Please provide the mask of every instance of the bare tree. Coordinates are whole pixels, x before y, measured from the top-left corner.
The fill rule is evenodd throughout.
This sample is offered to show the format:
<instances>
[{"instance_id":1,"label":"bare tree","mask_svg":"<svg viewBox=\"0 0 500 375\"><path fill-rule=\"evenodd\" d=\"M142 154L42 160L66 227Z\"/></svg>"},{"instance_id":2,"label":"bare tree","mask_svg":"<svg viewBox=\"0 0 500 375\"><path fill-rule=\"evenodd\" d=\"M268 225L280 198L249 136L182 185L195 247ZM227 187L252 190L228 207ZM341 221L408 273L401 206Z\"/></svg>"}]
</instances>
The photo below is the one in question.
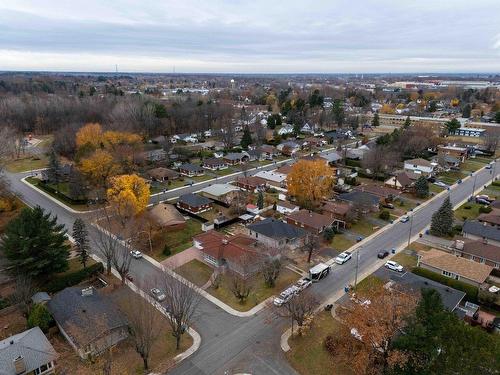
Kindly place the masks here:
<instances>
[{"instance_id":1,"label":"bare tree","mask_svg":"<svg viewBox=\"0 0 500 375\"><path fill-rule=\"evenodd\" d=\"M299 328L299 334L302 335L302 329L307 320L311 318L315 311L318 306L318 301L312 295L309 291L306 290L295 296L287 302L281 307L277 308L276 313L280 316L289 318L291 322L291 328L293 334L294 322L296 322Z\"/></svg>"},{"instance_id":2,"label":"bare tree","mask_svg":"<svg viewBox=\"0 0 500 375\"><path fill-rule=\"evenodd\" d=\"M280 258L269 255L262 260L260 268L260 271L264 279L265 285L271 288L275 286L276 281L279 276L280 272L282 268L282 263Z\"/></svg>"},{"instance_id":3,"label":"bare tree","mask_svg":"<svg viewBox=\"0 0 500 375\"><path fill-rule=\"evenodd\" d=\"M307 263L310 263L312 256L312 255L314 251L319 249L319 238L318 236L311 233L308 233L305 239L304 245L304 249L308 254Z\"/></svg>"},{"instance_id":4,"label":"bare tree","mask_svg":"<svg viewBox=\"0 0 500 375\"><path fill-rule=\"evenodd\" d=\"M89 233L97 251L104 259L106 263L106 271L107 275L111 275L111 270L115 256L119 243L117 236L113 232L114 227L112 218L109 214L106 209L98 210L97 218L95 221L95 229L89 232ZM103 215L99 217L99 213L103 213Z\"/></svg>"},{"instance_id":5,"label":"bare tree","mask_svg":"<svg viewBox=\"0 0 500 375\"><path fill-rule=\"evenodd\" d=\"M489 130L485 132L484 144L485 148L489 151L495 152L498 147L498 146L500 139L500 132L497 127L493 129L487 129Z\"/></svg>"},{"instance_id":6,"label":"bare tree","mask_svg":"<svg viewBox=\"0 0 500 375\"><path fill-rule=\"evenodd\" d=\"M30 310L31 304L31 298L36 290L30 277L23 274L18 274L15 279L15 288L14 292L11 297L12 302L20 306L21 310L24 314L28 314Z\"/></svg>"},{"instance_id":7,"label":"bare tree","mask_svg":"<svg viewBox=\"0 0 500 375\"><path fill-rule=\"evenodd\" d=\"M167 318L172 330L172 334L176 339L176 349L179 350L181 337L190 326L197 309L200 300L200 296L195 285L184 279L174 279L168 272L164 272L163 279L163 284L165 292L165 302L167 313L168 311Z\"/></svg>"},{"instance_id":8,"label":"bare tree","mask_svg":"<svg viewBox=\"0 0 500 375\"><path fill-rule=\"evenodd\" d=\"M220 116L216 121L218 129L220 130L220 136L225 148L229 149L234 145L235 139L235 132L234 127L232 121L232 117L230 113L228 113Z\"/></svg>"},{"instance_id":9,"label":"bare tree","mask_svg":"<svg viewBox=\"0 0 500 375\"><path fill-rule=\"evenodd\" d=\"M250 294L254 286L252 281L249 277L245 277L240 275L233 271L230 271L228 274L229 288L233 294L239 301L242 305Z\"/></svg>"}]
</instances>

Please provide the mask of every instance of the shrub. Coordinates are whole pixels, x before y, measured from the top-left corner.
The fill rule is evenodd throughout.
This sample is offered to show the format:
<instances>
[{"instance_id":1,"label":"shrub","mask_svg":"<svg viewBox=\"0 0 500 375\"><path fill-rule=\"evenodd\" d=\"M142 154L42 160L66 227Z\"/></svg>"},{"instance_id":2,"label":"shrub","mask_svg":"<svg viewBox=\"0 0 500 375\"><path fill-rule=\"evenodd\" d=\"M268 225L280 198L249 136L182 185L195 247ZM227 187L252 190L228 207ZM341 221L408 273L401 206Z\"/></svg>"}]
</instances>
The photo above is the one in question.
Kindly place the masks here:
<instances>
[{"instance_id":1,"label":"shrub","mask_svg":"<svg viewBox=\"0 0 500 375\"><path fill-rule=\"evenodd\" d=\"M379 213L379 218L383 220L388 221L390 220L390 215L389 211L385 210L384 210Z\"/></svg>"},{"instance_id":2,"label":"shrub","mask_svg":"<svg viewBox=\"0 0 500 375\"><path fill-rule=\"evenodd\" d=\"M32 328L38 326L43 332L47 332L53 320L51 315L45 305L39 304L35 304L30 313L28 317L27 323L29 328Z\"/></svg>"},{"instance_id":3,"label":"shrub","mask_svg":"<svg viewBox=\"0 0 500 375\"><path fill-rule=\"evenodd\" d=\"M445 276L429 270L420 267L416 267L411 271L416 274L453 288L465 292L469 300L476 301L478 294L478 288L472 285L465 283L461 281L452 279Z\"/></svg>"},{"instance_id":4,"label":"shrub","mask_svg":"<svg viewBox=\"0 0 500 375\"><path fill-rule=\"evenodd\" d=\"M483 206L479 207L479 212L482 213L490 213L492 210L493 209L489 206Z\"/></svg>"},{"instance_id":5,"label":"shrub","mask_svg":"<svg viewBox=\"0 0 500 375\"><path fill-rule=\"evenodd\" d=\"M326 228L323 234L323 236L326 241L330 241L334 238L335 232L336 231L332 228Z\"/></svg>"},{"instance_id":6,"label":"shrub","mask_svg":"<svg viewBox=\"0 0 500 375\"><path fill-rule=\"evenodd\" d=\"M500 186L500 181L496 181L492 182L492 185L495 186Z\"/></svg>"},{"instance_id":7,"label":"shrub","mask_svg":"<svg viewBox=\"0 0 500 375\"><path fill-rule=\"evenodd\" d=\"M48 293L54 293L66 288L77 284L83 281L88 278L97 274L103 272L104 268L102 263L97 263L95 264L83 269L66 274L62 276L57 276L47 283L44 288Z\"/></svg>"},{"instance_id":8,"label":"shrub","mask_svg":"<svg viewBox=\"0 0 500 375\"><path fill-rule=\"evenodd\" d=\"M165 244L164 248L163 249L162 254L166 256L170 256L171 255L171 251L168 245Z\"/></svg>"}]
</instances>

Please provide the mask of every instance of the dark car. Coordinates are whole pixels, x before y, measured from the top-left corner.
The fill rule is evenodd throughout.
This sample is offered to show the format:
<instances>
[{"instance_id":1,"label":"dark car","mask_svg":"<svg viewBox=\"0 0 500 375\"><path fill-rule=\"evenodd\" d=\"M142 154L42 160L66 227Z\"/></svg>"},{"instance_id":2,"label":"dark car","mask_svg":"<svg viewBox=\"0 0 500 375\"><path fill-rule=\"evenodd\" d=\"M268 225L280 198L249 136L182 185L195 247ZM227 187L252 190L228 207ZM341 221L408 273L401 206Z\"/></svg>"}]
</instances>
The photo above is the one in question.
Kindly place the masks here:
<instances>
[{"instance_id":1,"label":"dark car","mask_svg":"<svg viewBox=\"0 0 500 375\"><path fill-rule=\"evenodd\" d=\"M377 255L377 256L379 259L383 259L389 255L389 252L387 251L381 251L383 252L379 252Z\"/></svg>"}]
</instances>

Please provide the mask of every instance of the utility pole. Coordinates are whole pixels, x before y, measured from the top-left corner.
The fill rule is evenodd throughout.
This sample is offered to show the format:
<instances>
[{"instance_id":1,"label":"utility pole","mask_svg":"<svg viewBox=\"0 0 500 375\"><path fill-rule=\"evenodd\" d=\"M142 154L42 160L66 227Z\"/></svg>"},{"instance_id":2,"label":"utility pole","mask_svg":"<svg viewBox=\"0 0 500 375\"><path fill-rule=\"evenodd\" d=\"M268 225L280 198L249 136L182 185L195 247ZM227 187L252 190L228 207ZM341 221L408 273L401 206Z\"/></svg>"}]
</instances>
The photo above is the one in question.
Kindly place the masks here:
<instances>
[{"instance_id":1,"label":"utility pole","mask_svg":"<svg viewBox=\"0 0 500 375\"><path fill-rule=\"evenodd\" d=\"M471 198L475 197L474 196L475 189L477 177L477 172L474 178L473 186L472 191ZM474 173L471 173L471 177L472 175Z\"/></svg>"},{"instance_id":2,"label":"utility pole","mask_svg":"<svg viewBox=\"0 0 500 375\"><path fill-rule=\"evenodd\" d=\"M410 215L410 225L408 239L407 247L411 246L410 245L412 230L413 219L413 215Z\"/></svg>"},{"instance_id":3,"label":"utility pole","mask_svg":"<svg viewBox=\"0 0 500 375\"><path fill-rule=\"evenodd\" d=\"M356 251L356 259L355 274L354 289L356 289L358 276L359 260L359 253L362 247L361 245Z\"/></svg>"}]
</instances>

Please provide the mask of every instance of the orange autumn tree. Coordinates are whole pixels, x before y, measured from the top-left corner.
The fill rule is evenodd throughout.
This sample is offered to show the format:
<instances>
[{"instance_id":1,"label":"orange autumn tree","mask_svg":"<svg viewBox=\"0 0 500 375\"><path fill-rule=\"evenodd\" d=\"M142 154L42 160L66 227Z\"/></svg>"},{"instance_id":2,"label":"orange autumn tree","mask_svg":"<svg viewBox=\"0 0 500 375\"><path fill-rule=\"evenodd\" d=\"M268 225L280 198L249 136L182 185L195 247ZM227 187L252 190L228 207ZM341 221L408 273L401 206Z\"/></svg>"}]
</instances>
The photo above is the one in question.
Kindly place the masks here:
<instances>
[{"instance_id":1,"label":"orange autumn tree","mask_svg":"<svg viewBox=\"0 0 500 375\"><path fill-rule=\"evenodd\" d=\"M311 208L319 203L319 201L325 198L329 195L335 179L334 175L335 169L328 166L324 160L317 160L313 161L305 160L300 160L293 165L291 170L287 177L287 185L289 194L297 199L302 206Z\"/></svg>"},{"instance_id":2,"label":"orange autumn tree","mask_svg":"<svg viewBox=\"0 0 500 375\"><path fill-rule=\"evenodd\" d=\"M84 146L88 145L95 149L99 147L102 141L103 134L101 125L97 123L88 123L78 130L76 134L76 145L78 149Z\"/></svg>"},{"instance_id":3,"label":"orange autumn tree","mask_svg":"<svg viewBox=\"0 0 500 375\"><path fill-rule=\"evenodd\" d=\"M103 141L104 148L115 149L117 146L122 145L135 146L140 144L142 142L142 138L137 134L129 132L125 132L115 131L110 130L103 133L102 137Z\"/></svg>"},{"instance_id":4,"label":"orange autumn tree","mask_svg":"<svg viewBox=\"0 0 500 375\"><path fill-rule=\"evenodd\" d=\"M108 178L119 173L120 170L112 155L107 151L98 149L90 156L82 160L79 167L80 171L93 186L104 188Z\"/></svg>"},{"instance_id":5,"label":"orange autumn tree","mask_svg":"<svg viewBox=\"0 0 500 375\"><path fill-rule=\"evenodd\" d=\"M148 203L150 192L149 186L144 179L134 174L129 175L121 175L110 178L110 186L107 191L107 198L116 213L120 218L123 224L128 219L144 211Z\"/></svg>"}]
</instances>

